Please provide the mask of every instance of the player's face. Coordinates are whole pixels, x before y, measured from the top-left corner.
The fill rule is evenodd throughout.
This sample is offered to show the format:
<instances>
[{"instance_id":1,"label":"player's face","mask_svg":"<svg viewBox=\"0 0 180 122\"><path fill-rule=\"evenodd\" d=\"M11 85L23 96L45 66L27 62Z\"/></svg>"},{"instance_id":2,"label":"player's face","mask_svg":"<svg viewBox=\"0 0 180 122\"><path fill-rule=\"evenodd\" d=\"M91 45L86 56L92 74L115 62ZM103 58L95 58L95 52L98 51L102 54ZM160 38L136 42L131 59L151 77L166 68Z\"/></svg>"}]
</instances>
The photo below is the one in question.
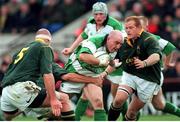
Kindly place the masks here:
<instances>
[{"instance_id":1,"label":"player's face","mask_svg":"<svg viewBox=\"0 0 180 122\"><path fill-rule=\"evenodd\" d=\"M136 39L138 37L139 33L141 30L142 29L135 26L135 22L133 21L129 21L125 23L125 30L128 36L128 38L132 39Z\"/></svg>"},{"instance_id":2,"label":"player's face","mask_svg":"<svg viewBox=\"0 0 180 122\"><path fill-rule=\"evenodd\" d=\"M115 38L117 39L113 38L108 38L107 40L107 44L106 42L107 46L106 44L108 50L110 53L117 52L120 47L121 47L123 43L120 38Z\"/></svg>"},{"instance_id":3,"label":"player's face","mask_svg":"<svg viewBox=\"0 0 180 122\"><path fill-rule=\"evenodd\" d=\"M104 13L96 13L94 14L94 18L95 20L97 25L102 25L103 23L106 19L106 17Z\"/></svg>"}]
</instances>

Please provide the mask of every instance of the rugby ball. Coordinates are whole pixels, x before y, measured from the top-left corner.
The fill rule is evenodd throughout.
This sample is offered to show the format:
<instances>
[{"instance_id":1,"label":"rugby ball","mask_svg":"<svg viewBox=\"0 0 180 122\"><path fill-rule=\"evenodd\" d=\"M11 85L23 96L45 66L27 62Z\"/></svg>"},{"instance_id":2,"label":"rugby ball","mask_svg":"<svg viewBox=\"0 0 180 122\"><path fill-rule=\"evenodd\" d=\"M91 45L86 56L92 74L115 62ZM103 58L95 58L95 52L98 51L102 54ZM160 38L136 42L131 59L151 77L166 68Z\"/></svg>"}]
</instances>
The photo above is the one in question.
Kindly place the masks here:
<instances>
[{"instance_id":1,"label":"rugby ball","mask_svg":"<svg viewBox=\"0 0 180 122\"><path fill-rule=\"evenodd\" d=\"M102 60L110 61L110 56L107 52L103 51L98 51L93 54L97 59Z\"/></svg>"}]
</instances>

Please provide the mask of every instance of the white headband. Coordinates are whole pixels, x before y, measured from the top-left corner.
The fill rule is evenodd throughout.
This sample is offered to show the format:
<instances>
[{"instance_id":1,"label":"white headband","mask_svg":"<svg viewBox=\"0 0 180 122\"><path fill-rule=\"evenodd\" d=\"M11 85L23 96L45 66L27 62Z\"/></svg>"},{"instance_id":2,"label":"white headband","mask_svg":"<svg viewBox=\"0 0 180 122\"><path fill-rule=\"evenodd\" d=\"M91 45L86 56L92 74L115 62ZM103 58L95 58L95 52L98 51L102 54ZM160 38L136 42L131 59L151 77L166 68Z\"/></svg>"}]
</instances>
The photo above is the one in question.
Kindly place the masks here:
<instances>
[{"instance_id":1,"label":"white headband","mask_svg":"<svg viewBox=\"0 0 180 122\"><path fill-rule=\"evenodd\" d=\"M39 34L35 36L35 38L39 38L48 39L50 42L52 40L51 36L50 36L43 34Z\"/></svg>"}]
</instances>

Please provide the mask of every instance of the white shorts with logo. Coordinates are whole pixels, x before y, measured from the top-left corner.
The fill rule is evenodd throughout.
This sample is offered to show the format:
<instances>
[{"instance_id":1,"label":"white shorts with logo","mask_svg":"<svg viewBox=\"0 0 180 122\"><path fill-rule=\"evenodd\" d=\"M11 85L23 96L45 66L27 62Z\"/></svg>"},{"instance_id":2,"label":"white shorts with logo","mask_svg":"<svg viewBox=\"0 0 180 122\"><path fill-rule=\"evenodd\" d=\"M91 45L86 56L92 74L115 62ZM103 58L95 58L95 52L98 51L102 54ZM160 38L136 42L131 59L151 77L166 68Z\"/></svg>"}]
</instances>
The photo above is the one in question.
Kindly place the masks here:
<instances>
[{"instance_id":1,"label":"white shorts with logo","mask_svg":"<svg viewBox=\"0 0 180 122\"><path fill-rule=\"evenodd\" d=\"M121 84L122 80L122 76L121 75L119 76L114 76L108 75L107 78L109 80L113 83L118 85Z\"/></svg>"},{"instance_id":2,"label":"white shorts with logo","mask_svg":"<svg viewBox=\"0 0 180 122\"><path fill-rule=\"evenodd\" d=\"M41 89L41 88L37 86L34 82L30 81L27 81L23 82L18 82L12 85L8 86L7 85L4 89L3 87L1 101L1 107L2 111L4 111L9 112L14 111L18 109L22 111L23 111L32 103L39 93Z\"/></svg>"},{"instance_id":3,"label":"white shorts with logo","mask_svg":"<svg viewBox=\"0 0 180 122\"><path fill-rule=\"evenodd\" d=\"M77 94L81 93L82 90L85 85L85 83L78 83L70 82L66 81L68 82L62 82L61 87L62 88L60 88L62 92L69 93L79 93Z\"/></svg>"},{"instance_id":4,"label":"white shorts with logo","mask_svg":"<svg viewBox=\"0 0 180 122\"><path fill-rule=\"evenodd\" d=\"M127 85L135 90L136 90L137 94L137 95L141 101L143 101L145 103L150 102L152 99L153 95L157 95L157 94L159 91L162 85L163 79L164 79L163 76L162 72L161 74L161 82L159 86L157 83L151 82L147 80L143 79L139 77L128 73L123 71L122 82L121 84Z\"/></svg>"},{"instance_id":5,"label":"white shorts with logo","mask_svg":"<svg viewBox=\"0 0 180 122\"><path fill-rule=\"evenodd\" d=\"M81 93L81 92L85 85L85 83L79 83L75 82L65 81L66 82L62 82L60 90L63 92L68 93L79 93L77 94ZM99 75L92 72L85 69L80 69L79 68L78 73L86 76L96 77Z\"/></svg>"}]
</instances>

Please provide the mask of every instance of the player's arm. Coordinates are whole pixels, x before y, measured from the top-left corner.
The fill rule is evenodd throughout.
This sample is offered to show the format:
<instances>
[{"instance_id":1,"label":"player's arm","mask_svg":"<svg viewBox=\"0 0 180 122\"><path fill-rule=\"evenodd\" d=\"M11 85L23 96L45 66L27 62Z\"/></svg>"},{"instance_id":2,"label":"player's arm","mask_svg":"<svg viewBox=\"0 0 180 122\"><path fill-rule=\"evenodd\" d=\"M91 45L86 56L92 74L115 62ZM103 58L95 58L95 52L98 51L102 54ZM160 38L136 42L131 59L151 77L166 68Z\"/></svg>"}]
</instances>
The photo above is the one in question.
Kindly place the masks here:
<instances>
[{"instance_id":1,"label":"player's arm","mask_svg":"<svg viewBox=\"0 0 180 122\"><path fill-rule=\"evenodd\" d=\"M162 51L166 56L165 63L165 65L171 67L175 66L175 63L173 63L173 55L176 49L176 47L171 43L169 41Z\"/></svg>"},{"instance_id":2,"label":"player's arm","mask_svg":"<svg viewBox=\"0 0 180 122\"><path fill-rule=\"evenodd\" d=\"M77 46L78 48L78 46L83 40L82 36L80 34L77 38L69 48L65 48L62 50L62 54L66 55L70 55L74 50Z\"/></svg>"},{"instance_id":3,"label":"player's arm","mask_svg":"<svg viewBox=\"0 0 180 122\"><path fill-rule=\"evenodd\" d=\"M94 58L96 57L91 54L85 53L81 53L79 56L79 60L88 64L94 65L98 66L100 63L100 61L96 58Z\"/></svg>"},{"instance_id":4,"label":"player's arm","mask_svg":"<svg viewBox=\"0 0 180 122\"><path fill-rule=\"evenodd\" d=\"M154 65L155 64L159 61L160 61L162 54L161 56L161 51L159 45L159 43L157 42L158 41L150 38L147 40L146 41L146 47L145 47L147 50L147 54L150 55L146 58L148 59L142 60L141 60L135 57L134 59L134 63L137 69L138 69Z\"/></svg>"},{"instance_id":5,"label":"player's arm","mask_svg":"<svg viewBox=\"0 0 180 122\"><path fill-rule=\"evenodd\" d=\"M79 56L79 60L88 64L98 66L108 66L109 62L109 60L108 56L104 56L103 58L99 59L97 59L94 55L86 53L81 53Z\"/></svg>"},{"instance_id":6,"label":"player's arm","mask_svg":"<svg viewBox=\"0 0 180 122\"><path fill-rule=\"evenodd\" d=\"M41 53L40 66L40 70L42 75L43 73L43 79L45 87L46 88L49 99L49 100L51 107L52 111L55 116L59 116L61 112L62 105L60 101L56 98L55 89L55 82L54 77L52 73L52 67L53 57L53 53L50 47L48 46L43 46L41 49Z\"/></svg>"},{"instance_id":7,"label":"player's arm","mask_svg":"<svg viewBox=\"0 0 180 122\"><path fill-rule=\"evenodd\" d=\"M103 80L99 77L94 77L86 76L74 73L68 73L63 75L62 75L61 79L68 81L82 83L91 83L98 84L102 84Z\"/></svg>"},{"instance_id":8,"label":"player's arm","mask_svg":"<svg viewBox=\"0 0 180 122\"><path fill-rule=\"evenodd\" d=\"M50 98L51 99L56 99L55 90L55 83L54 78L52 73L48 73L50 74L44 74L43 77L44 82L45 86L45 87Z\"/></svg>"},{"instance_id":9,"label":"player's arm","mask_svg":"<svg viewBox=\"0 0 180 122\"><path fill-rule=\"evenodd\" d=\"M71 52L73 52L75 48L79 46L79 45L83 40L82 36L80 34L70 47Z\"/></svg>"},{"instance_id":10,"label":"player's arm","mask_svg":"<svg viewBox=\"0 0 180 122\"><path fill-rule=\"evenodd\" d=\"M68 48L63 49L62 53L65 55L69 55L70 54L79 46L82 41L88 38L87 32L88 30L86 27L83 32L79 35L70 47Z\"/></svg>"}]
</instances>

